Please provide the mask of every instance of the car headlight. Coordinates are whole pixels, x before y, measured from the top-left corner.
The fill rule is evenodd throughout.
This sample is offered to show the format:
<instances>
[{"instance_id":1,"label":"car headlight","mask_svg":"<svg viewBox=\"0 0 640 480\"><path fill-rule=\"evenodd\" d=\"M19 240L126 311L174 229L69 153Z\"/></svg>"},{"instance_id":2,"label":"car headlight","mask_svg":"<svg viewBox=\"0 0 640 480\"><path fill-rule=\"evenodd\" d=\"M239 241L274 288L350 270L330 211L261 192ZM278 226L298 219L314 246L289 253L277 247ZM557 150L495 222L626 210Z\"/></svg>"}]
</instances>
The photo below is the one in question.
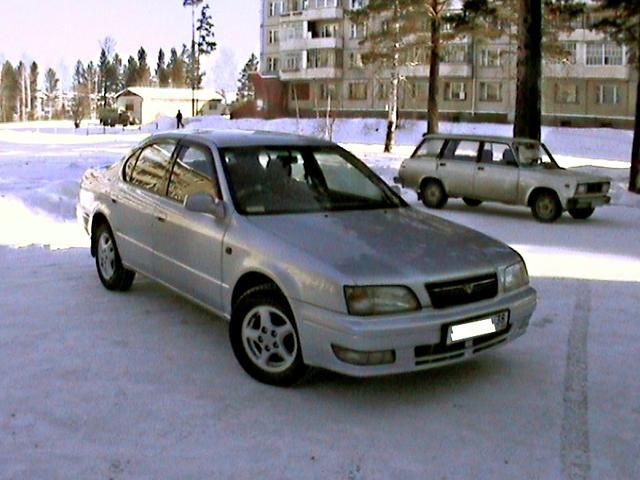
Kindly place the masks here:
<instances>
[{"instance_id":1,"label":"car headlight","mask_svg":"<svg viewBox=\"0 0 640 480\"><path fill-rule=\"evenodd\" d=\"M602 193L606 193L605 194L609 191L610 187L610 183L608 182L606 182L602 184Z\"/></svg>"},{"instance_id":2,"label":"car headlight","mask_svg":"<svg viewBox=\"0 0 640 480\"><path fill-rule=\"evenodd\" d=\"M576 188L576 194L586 194L588 190L588 184L578 184Z\"/></svg>"},{"instance_id":3,"label":"car headlight","mask_svg":"<svg viewBox=\"0 0 640 480\"><path fill-rule=\"evenodd\" d=\"M419 309L420 305L415 295L408 287L402 286L346 286L344 289L348 312L352 315L365 316L387 314L414 311Z\"/></svg>"},{"instance_id":4,"label":"car headlight","mask_svg":"<svg viewBox=\"0 0 640 480\"><path fill-rule=\"evenodd\" d=\"M504 270L503 283L504 291L509 292L530 284L526 266L523 261L517 263L509 266Z\"/></svg>"}]
</instances>

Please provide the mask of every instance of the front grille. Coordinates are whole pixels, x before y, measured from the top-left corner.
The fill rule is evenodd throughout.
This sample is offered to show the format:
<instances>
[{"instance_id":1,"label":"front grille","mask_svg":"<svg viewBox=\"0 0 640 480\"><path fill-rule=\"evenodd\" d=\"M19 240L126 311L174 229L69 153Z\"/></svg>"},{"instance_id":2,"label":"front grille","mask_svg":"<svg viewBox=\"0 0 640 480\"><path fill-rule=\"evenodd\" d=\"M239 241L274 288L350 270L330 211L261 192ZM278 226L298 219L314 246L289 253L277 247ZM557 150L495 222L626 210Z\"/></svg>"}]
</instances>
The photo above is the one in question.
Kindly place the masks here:
<instances>
[{"instance_id":1,"label":"front grille","mask_svg":"<svg viewBox=\"0 0 640 480\"><path fill-rule=\"evenodd\" d=\"M439 309L476 302L492 298L496 296L498 292L498 283L496 273L453 281L425 284L425 286L429 295L433 308Z\"/></svg>"},{"instance_id":2,"label":"front grille","mask_svg":"<svg viewBox=\"0 0 640 480\"><path fill-rule=\"evenodd\" d=\"M587 193L591 194L594 193L602 193L603 191L603 184L601 183L590 183L588 184L587 185Z\"/></svg>"}]
</instances>

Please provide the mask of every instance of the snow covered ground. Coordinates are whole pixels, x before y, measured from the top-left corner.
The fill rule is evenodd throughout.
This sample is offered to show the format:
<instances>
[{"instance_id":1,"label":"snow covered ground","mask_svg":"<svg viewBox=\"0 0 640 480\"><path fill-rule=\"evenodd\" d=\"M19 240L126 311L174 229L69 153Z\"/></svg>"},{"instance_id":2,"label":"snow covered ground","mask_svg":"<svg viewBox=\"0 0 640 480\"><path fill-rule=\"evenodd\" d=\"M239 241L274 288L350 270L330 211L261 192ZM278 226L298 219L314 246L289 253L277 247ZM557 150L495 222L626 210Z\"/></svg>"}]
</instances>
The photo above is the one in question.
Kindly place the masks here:
<instances>
[{"instance_id":1,"label":"snow covered ground","mask_svg":"<svg viewBox=\"0 0 640 480\"><path fill-rule=\"evenodd\" d=\"M512 345L457 366L412 375L358 380L318 371L307 384L283 391L252 382L237 366L227 342L226 325L146 279L138 279L128 294L108 294L97 280L85 237L73 218L79 179L86 168L109 165L151 131L173 128L173 119L163 119L157 127L105 129L92 124L75 131L69 121L0 125L0 363L0 479L109 478L421 479L425 478L640 479L640 380L634 365L640 357L640 330L636 316L640 302L640 197L626 192L632 132L622 130L545 128L542 136L563 166L602 172L614 178L613 205L599 209L589 221L578 222L565 215L553 225L535 223L528 209L485 204L472 210L456 199L436 214L481 230L514 246L525 256L540 301L528 333ZM389 182L403 157L411 153L425 126L420 122L403 122L393 154L381 154L385 122L370 119L337 121L334 138L356 153ZM232 121L210 117L193 123L186 128L257 128L319 134L323 129L319 120ZM510 134L507 125L444 123L443 131L471 131ZM404 191L405 198L420 209L413 192Z\"/></svg>"}]
</instances>

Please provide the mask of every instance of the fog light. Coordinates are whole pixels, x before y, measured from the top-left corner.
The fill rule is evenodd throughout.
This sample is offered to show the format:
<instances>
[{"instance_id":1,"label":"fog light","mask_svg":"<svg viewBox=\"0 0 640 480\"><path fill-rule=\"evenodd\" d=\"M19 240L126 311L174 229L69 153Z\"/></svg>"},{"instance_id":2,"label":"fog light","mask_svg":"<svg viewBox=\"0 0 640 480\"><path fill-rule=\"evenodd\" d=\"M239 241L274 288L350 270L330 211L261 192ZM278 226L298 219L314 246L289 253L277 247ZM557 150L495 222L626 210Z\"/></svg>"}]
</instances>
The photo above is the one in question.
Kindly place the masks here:
<instances>
[{"instance_id":1,"label":"fog light","mask_svg":"<svg viewBox=\"0 0 640 480\"><path fill-rule=\"evenodd\" d=\"M389 364L395 362L395 351L393 350L376 351L366 352L353 350L335 345L332 346L333 351L337 358L346 363L363 366L364 365L376 365Z\"/></svg>"}]
</instances>

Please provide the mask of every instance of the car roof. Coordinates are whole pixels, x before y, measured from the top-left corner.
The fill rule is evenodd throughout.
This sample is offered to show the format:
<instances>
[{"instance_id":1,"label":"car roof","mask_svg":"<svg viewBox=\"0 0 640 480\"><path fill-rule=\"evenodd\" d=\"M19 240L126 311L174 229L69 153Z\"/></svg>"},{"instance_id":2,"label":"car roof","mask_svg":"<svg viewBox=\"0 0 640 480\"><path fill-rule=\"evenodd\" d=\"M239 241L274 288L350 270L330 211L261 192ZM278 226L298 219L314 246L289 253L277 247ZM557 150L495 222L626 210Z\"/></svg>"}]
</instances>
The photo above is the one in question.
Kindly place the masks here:
<instances>
[{"instance_id":1,"label":"car roof","mask_svg":"<svg viewBox=\"0 0 640 480\"><path fill-rule=\"evenodd\" d=\"M146 141L151 141L155 139L191 140L199 142L203 142L211 144L219 148L253 146L334 146L335 144L329 141L315 137L278 132L257 130L225 129L199 129L201 130L164 132L150 136Z\"/></svg>"},{"instance_id":2,"label":"car roof","mask_svg":"<svg viewBox=\"0 0 640 480\"><path fill-rule=\"evenodd\" d=\"M522 137L514 137L494 135L466 134L442 133L436 133L434 134L426 134L422 137L425 139L444 139L467 140L477 141L510 143L519 142L536 142L538 141Z\"/></svg>"}]
</instances>

